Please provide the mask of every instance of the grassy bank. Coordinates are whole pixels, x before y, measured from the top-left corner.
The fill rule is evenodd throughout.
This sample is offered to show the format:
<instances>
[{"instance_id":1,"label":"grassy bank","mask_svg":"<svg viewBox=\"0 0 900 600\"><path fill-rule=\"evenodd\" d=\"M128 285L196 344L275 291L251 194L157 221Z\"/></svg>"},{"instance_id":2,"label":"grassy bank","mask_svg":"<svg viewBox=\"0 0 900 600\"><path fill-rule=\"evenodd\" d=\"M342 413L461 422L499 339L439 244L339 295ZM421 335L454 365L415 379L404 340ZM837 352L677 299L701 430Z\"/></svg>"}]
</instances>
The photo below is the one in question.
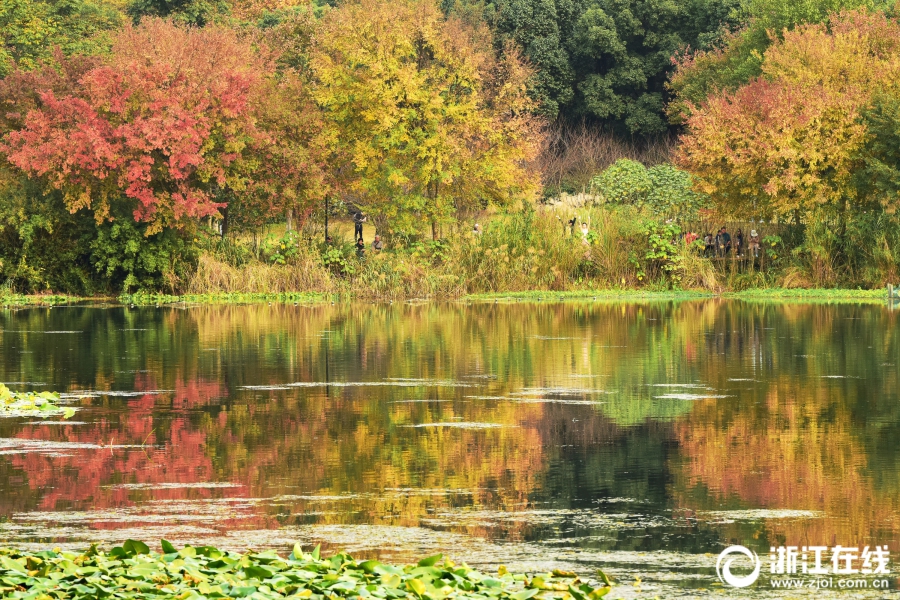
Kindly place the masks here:
<instances>
[{"instance_id":1,"label":"grassy bank","mask_svg":"<svg viewBox=\"0 0 900 600\"><path fill-rule=\"evenodd\" d=\"M291 292L269 293L258 292L260 293L221 293L176 295L144 293L120 295L116 300L124 304L138 305L142 306L179 303L196 303L209 304L232 303L274 302L283 303L298 303L323 302L332 297L324 293L314 292Z\"/></svg>"},{"instance_id":2,"label":"grassy bank","mask_svg":"<svg viewBox=\"0 0 900 600\"><path fill-rule=\"evenodd\" d=\"M430 296L422 298L401 298L405 300L436 301L447 300L459 300L471 302L556 302L569 300L628 301L659 300L685 300L719 298L736 299L750 301L819 302L823 301L876 303L887 301L886 290L770 288L717 293L708 291L686 290L654 291L621 288L615 289L588 289L561 291L544 290L502 291L467 294L456 296ZM350 293L284 292L280 293L223 293L175 295L165 294L128 294L117 297L87 299L70 296L18 296L2 304L6 306L55 306L96 300L111 301L127 305L144 306L173 304L286 303L303 304L333 302L348 302L374 299L369 296L360 298ZM392 298L374 298L378 301L387 301Z\"/></svg>"},{"instance_id":3,"label":"grassy bank","mask_svg":"<svg viewBox=\"0 0 900 600\"><path fill-rule=\"evenodd\" d=\"M131 289L121 300L132 305L180 302L311 302L337 297L373 301L425 298L592 297L723 295L751 298L858 298L868 293L875 299L900 269L893 261L874 268L869 259L858 258L859 268L837 268L836 257L812 259L802 236L788 225L766 225L757 257L707 257L702 242L685 243L684 233L715 229L710 223L674 224L636 207L599 205L577 209L533 207L511 214L481 215L481 234L473 231L474 218L443 224L436 239L383 231L384 250L376 251L370 242L375 227L366 225L362 252L353 245L351 224L341 221L330 224L331 243L324 243L324 232L309 220L301 231L286 231L283 225L258 234L222 238L211 233L198 235L190 262L164 276L165 285L149 284ZM20 296L11 279L2 295L10 303L59 303L72 299L66 296ZM573 217L577 223L574 231L568 224ZM581 223L588 232L582 236Z\"/></svg>"},{"instance_id":4,"label":"grassy bank","mask_svg":"<svg viewBox=\"0 0 900 600\"><path fill-rule=\"evenodd\" d=\"M737 292L716 293L697 291L672 291L656 292L618 289L610 290L583 290L564 292L533 291L512 293L502 292L466 295L464 299L472 301L495 301L499 302L520 301L543 301L590 300L606 301L615 300L627 301L650 300L684 300L718 298L736 299L751 301L787 301L806 302L811 301L870 302L883 302L887 300L886 290L820 289L796 289L770 288L744 290Z\"/></svg>"},{"instance_id":5,"label":"grassy bank","mask_svg":"<svg viewBox=\"0 0 900 600\"><path fill-rule=\"evenodd\" d=\"M163 539L160 553L154 552L143 542L128 540L123 545L106 550L93 546L84 553L59 551L23 552L12 549L0 549L0 595L5 598L64 598L84 600L106 597L142 599L161 598L189 599L250 597L258 599L298 598L316 600L336 600L340 598L376 598L380 600L435 600L466 599L527 600L534 598L545 600L598 600L612 589L609 579L599 571L597 581L584 581L572 573L558 571L531 575L508 573L502 566L497 574L485 574L438 555L421 560L418 564L399 567L372 560L358 561L343 553L325 559L317 549L305 554L297 544L286 559L272 551L238 554L206 546L177 548Z\"/></svg>"},{"instance_id":6,"label":"grassy bank","mask_svg":"<svg viewBox=\"0 0 900 600\"><path fill-rule=\"evenodd\" d=\"M301 233L275 230L267 237L250 242L238 239L207 243L190 277L180 283L181 291L191 295L285 293L300 290L367 300L421 298L472 298L545 293L585 296L667 292L719 294L758 290L777 290L778 297L801 296L805 293L784 290L882 288L891 278L894 268L827 270L800 245L803 237L786 226L767 225L757 258L710 258L704 255L703 242L685 243L684 232L702 232L714 227L709 223L675 225L634 206L599 206L578 209L552 208L527 209L515 214L497 214L480 220L482 233L473 232L474 219L444 225L437 240L384 233L385 250L376 253L368 242L360 254L354 246L347 223L331 224L332 244L322 243L324 233L309 224ZM568 224L573 217L578 224L574 232ZM374 229L370 226L364 232L367 241ZM586 224L587 234L581 234L581 223Z\"/></svg>"},{"instance_id":7,"label":"grassy bank","mask_svg":"<svg viewBox=\"0 0 900 600\"><path fill-rule=\"evenodd\" d=\"M41 305L50 306L64 304L80 300L78 297L58 294L27 295L11 293L0 294L0 305L5 306L14 306Z\"/></svg>"}]
</instances>

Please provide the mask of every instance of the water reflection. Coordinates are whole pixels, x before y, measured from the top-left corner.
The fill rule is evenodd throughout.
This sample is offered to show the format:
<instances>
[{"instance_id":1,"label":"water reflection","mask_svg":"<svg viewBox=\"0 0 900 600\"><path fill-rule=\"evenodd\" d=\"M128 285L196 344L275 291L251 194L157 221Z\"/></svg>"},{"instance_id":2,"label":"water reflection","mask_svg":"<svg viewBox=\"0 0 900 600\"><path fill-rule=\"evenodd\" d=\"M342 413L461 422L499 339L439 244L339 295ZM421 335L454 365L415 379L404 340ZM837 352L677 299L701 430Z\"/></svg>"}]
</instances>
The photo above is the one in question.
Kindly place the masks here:
<instances>
[{"instance_id":1,"label":"water reflection","mask_svg":"<svg viewBox=\"0 0 900 600\"><path fill-rule=\"evenodd\" d=\"M0 313L0 378L21 388L69 391L82 409L70 423L0 418L0 540L21 544L71 544L136 537L215 543L232 547L287 545L297 539L404 559L438 548L475 562L529 565L608 566L621 575L640 574L650 591L673 585L703 588L713 583L711 553L735 541L767 555L770 544L899 545L897 470L900 459L896 314L877 306L779 305L704 300L683 302L627 303L214 306L170 308L39 308Z\"/></svg>"}]
</instances>

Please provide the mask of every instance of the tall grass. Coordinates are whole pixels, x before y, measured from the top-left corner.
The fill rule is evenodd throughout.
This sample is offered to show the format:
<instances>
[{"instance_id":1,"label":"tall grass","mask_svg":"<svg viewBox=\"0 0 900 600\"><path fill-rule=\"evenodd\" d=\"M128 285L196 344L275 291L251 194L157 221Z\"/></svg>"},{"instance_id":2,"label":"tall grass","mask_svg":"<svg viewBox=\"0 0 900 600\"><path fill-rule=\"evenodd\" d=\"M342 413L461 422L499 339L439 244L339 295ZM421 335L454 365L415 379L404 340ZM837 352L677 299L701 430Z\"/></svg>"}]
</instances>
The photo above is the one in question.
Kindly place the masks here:
<instances>
[{"instance_id":1,"label":"tall grass","mask_svg":"<svg viewBox=\"0 0 900 600\"><path fill-rule=\"evenodd\" d=\"M370 248L362 258L356 256L351 244L339 241L323 254L323 249L306 240L301 240L299 249L286 264L270 264L255 260L232 260L241 253L230 250L218 254L207 250L184 289L190 294L243 293L302 291L349 294L361 298L455 297L471 293L616 289L640 287L656 290L678 287L713 291L721 287L713 268L686 248L671 259L680 263L677 270L669 274L659 269L659 260L646 259L648 250L644 227L647 218L634 208L591 207L579 211L575 233L555 211L531 209L512 215L497 215L484 222L483 234L477 235L462 224L439 241L423 240L375 254ZM585 243L578 226L582 220L590 225L589 243Z\"/></svg>"},{"instance_id":2,"label":"tall grass","mask_svg":"<svg viewBox=\"0 0 900 600\"><path fill-rule=\"evenodd\" d=\"M805 235L781 232L792 240L767 249L766 261L710 260L676 236L663 257L650 243L650 230L663 231L663 225L635 207L591 206L578 210L575 232L569 230L566 215L540 207L480 220L484 232L476 236L468 222L444 230L445 237L433 242L429 236L403 238L406 245L374 253L368 245L364 256L359 258L349 240L340 240L326 248L307 238L297 238L296 251L273 256L251 253L219 245L206 249L190 279L183 284L182 291L192 294L313 292L346 294L359 298L457 297L468 294L507 292L641 289L650 291L688 290L718 293L751 289L833 287L880 287L898 272L896 245L900 235L886 233L851 257L853 268L841 268L833 233L826 228L808 227ZM589 224L589 243L584 242L579 226L582 221Z\"/></svg>"}]
</instances>

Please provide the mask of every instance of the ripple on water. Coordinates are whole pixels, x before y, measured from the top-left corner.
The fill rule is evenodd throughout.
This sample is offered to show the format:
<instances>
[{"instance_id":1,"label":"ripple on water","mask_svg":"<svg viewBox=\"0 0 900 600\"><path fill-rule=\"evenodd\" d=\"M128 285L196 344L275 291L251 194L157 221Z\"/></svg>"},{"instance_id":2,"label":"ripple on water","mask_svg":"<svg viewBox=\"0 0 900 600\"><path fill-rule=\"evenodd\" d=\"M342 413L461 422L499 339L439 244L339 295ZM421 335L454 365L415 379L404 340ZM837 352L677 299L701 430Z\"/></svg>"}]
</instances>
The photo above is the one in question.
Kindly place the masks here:
<instances>
[{"instance_id":1,"label":"ripple on water","mask_svg":"<svg viewBox=\"0 0 900 600\"><path fill-rule=\"evenodd\" d=\"M709 390L712 389L704 384L694 383L656 383L652 384L648 384L648 386L653 387L683 388L705 389Z\"/></svg>"},{"instance_id":2,"label":"ripple on water","mask_svg":"<svg viewBox=\"0 0 900 600\"><path fill-rule=\"evenodd\" d=\"M654 398L658 399L691 400L695 400L712 399L734 397L730 395L702 394L678 393L670 393L654 396Z\"/></svg>"},{"instance_id":3,"label":"ripple on water","mask_svg":"<svg viewBox=\"0 0 900 600\"><path fill-rule=\"evenodd\" d=\"M572 387L527 387L511 394L513 396L534 396L557 395L579 395L606 394L616 393L604 389Z\"/></svg>"}]
</instances>

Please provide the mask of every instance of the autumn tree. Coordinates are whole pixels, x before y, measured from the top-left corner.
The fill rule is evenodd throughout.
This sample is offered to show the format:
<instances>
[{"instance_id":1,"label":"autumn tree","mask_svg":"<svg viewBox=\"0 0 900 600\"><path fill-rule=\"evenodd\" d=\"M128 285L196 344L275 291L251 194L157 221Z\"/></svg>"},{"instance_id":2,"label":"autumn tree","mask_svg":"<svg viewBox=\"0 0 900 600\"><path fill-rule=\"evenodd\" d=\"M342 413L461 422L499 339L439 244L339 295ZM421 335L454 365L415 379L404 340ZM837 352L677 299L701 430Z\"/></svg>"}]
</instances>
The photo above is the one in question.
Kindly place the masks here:
<instances>
[{"instance_id":1,"label":"autumn tree","mask_svg":"<svg viewBox=\"0 0 900 600\"><path fill-rule=\"evenodd\" d=\"M444 17L432 0L403 0L391 3L380 0L365 0L347 3L327 13L317 31L311 55L311 68L316 79L315 98L322 111L329 137L332 170L345 193L395 231L414 232L430 221L435 236L437 223L453 220L458 210L491 204L506 205L533 196L538 177L525 166L537 151L540 123L532 114L533 105L525 90L531 72L510 47L502 56L495 55L489 30Z\"/></svg>"},{"instance_id":2,"label":"autumn tree","mask_svg":"<svg viewBox=\"0 0 900 600\"><path fill-rule=\"evenodd\" d=\"M672 123L682 124L693 109L708 97L725 91L732 92L762 74L763 57L769 46L783 40L785 33L799 26L827 22L830 15L853 9L886 10L894 5L893 0L804 0L789 2L782 0L747 0L734 7L728 22L729 30L706 47L693 45L681 49L673 58L674 67L667 85L671 98L666 110Z\"/></svg>"},{"instance_id":3,"label":"autumn tree","mask_svg":"<svg viewBox=\"0 0 900 600\"><path fill-rule=\"evenodd\" d=\"M245 193L236 197L232 205L239 204L242 209L236 215L244 225L257 226L277 215L286 215L289 226L295 217L301 223L323 198L328 189L323 160L326 150L321 113L313 98L309 57L313 34L317 24L310 5L280 12L259 29L256 44L269 48L275 71L260 86L255 112L257 126L266 134L261 144L257 143L254 148L261 169Z\"/></svg>"},{"instance_id":4,"label":"autumn tree","mask_svg":"<svg viewBox=\"0 0 900 600\"><path fill-rule=\"evenodd\" d=\"M51 90L41 91L39 105L27 114L22 128L6 135L0 148L9 162L31 176L41 178L52 189L61 190L68 210L89 209L100 223L111 215L112 204L124 203L131 208L135 220L149 223L148 233L184 225L187 220L215 214L222 205L216 198L222 190L244 190L256 167L246 151L260 137L253 114L253 95L268 67L249 45L228 29L182 29L168 22L150 19L135 27L127 27L118 34L108 61L82 75L77 90L61 95Z\"/></svg>"},{"instance_id":5,"label":"autumn tree","mask_svg":"<svg viewBox=\"0 0 900 600\"><path fill-rule=\"evenodd\" d=\"M799 217L816 208L829 207L843 213L861 198L853 181L861 167L861 154L870 134L860 114L876 94L896 91L900 67L900 25L880 13L857 11L835 15L828 25L804 25L784 34L784 40L773 45L764 56L762 76L733 92L720 93L698 107L687 121L688 131L679 150L678 162L695 176L700 190L710 194L724 210L743 215Z\"/></svg>"}]
</instances>

